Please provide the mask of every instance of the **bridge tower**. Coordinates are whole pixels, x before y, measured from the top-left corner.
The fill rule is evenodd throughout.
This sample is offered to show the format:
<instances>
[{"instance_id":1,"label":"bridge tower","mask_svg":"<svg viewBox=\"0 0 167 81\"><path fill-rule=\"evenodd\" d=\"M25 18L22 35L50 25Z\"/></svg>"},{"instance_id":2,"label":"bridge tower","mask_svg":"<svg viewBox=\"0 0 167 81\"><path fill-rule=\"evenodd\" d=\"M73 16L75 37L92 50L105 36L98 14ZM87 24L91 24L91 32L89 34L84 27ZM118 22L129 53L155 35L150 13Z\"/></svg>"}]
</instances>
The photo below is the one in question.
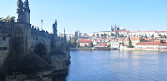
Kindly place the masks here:
<instances>
[{"instance_id":1,"label":"bridge tower","mask_svg":"<svg viewBox=\"0 0 167 81\"><path fill-rule=\"evenodd\" d=\"M18 9L17 7L17 11L18 17L17 22L22 23L30 24L30 13L29 4L28 0L25 0L24 3L24 5L22 1L22 0L18 0L17 5Z\"/></svg>"},{"instance_id":2,"label":"bridge tower","mask_svg":"<svg viewBox=\"0 0 167 81\"><path fill-rule=\"evenodd\" d=\"M16 53L23 54L29 52L31 41L30 42L31 36L31 31L30 16L30 11L29 7L28 0L25 0L24 5L22 1L23 0L18 0L17 5L18 6L17 11L18 17L17 22L19 23L11 23L12 30L11 34L12 34L10 42L10 50L11 52L15 51Z\"/></svg>"}]
</instances>

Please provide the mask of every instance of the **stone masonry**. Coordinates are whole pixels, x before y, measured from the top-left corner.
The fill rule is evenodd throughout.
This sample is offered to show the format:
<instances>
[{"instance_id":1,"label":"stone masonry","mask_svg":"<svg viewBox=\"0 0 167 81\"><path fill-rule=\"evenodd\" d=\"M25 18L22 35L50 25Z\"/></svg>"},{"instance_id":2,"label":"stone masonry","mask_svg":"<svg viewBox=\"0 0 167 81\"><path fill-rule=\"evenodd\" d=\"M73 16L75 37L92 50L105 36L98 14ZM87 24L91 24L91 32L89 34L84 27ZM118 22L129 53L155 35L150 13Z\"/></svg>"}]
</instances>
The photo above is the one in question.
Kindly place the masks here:
<instances>
[{"instance_id":1,"label":"stone masonry","mask_svg":"<svg viewBox=\"0 0 167 81\"><path fill-rule=\"evenodd\" d=\"M69 48L67 44L66 38L63 38L57 37L57 20L53 25L53 34L49 34L48 32L43 30L41 31L37 28L31 25L30 22L30 12L28 0L25 0L24 4L21 0L18 0L17 4L18 8L17 9L18 17L17 22L0 22L0 81L52 81L52 77L54 76L54 78L62 76L64 77L67 75L70 62L70 55Z\"/></svg>"}]
</instances>

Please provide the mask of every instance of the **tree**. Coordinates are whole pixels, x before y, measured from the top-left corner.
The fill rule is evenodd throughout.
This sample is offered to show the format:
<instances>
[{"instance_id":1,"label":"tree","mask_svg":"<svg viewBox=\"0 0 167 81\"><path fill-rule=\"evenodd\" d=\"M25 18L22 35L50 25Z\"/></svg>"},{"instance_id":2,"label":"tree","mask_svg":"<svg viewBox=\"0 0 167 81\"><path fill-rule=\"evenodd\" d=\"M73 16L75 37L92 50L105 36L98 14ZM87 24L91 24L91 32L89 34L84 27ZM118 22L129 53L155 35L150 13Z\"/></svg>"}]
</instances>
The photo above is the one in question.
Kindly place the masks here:
<instances>
[{"instance_id":1,"label":"tree","mask_svg":"<svg viewBox=\"0 0 167 81\"><path fill-rule=\"evenodd\" d=\"M132 45L132 42L129 37L128 41L129 39L129 46L127 47L131 48L135 47Z\"/></svg>"},{"instance_id":2,"label":"tree","mask_svg":"<svg viewBox=\"0 0 167 81\"><path fill-rule=\"evenodd\" d=\"M125 36L123 35L119 35L119 38L123 38Z\"/></svg>"},{"instance_id":3,"label":"tree","mask_svg":"<svg viewBox=\"0 0 167 81\"><path fill-rule=\"evenodd\" d=\"M76 47L77 45L76 41L77 39L75 37L71 39L69 43L70 47Z\"/></svg>"},{"instance_id":4,"label":"tree","mask_svg":"<svg viewBox=\"0 0 167 81\"><path fill-rule=\"evenodd\" d=\"M90 47L93 47L93 43L92 44L91 42Z\"/></svg>"},{"instance_id":5,"label":"tree","mask_svg":"<svg viewBox=\"0 0 167 81\"><path fill-rule=\"evenodd\" d=\"M151 38L154 38L154 35L151 35Z\"/></svg>"},{"instance_id":6,"label":"tree","mask_svg":"<svg viewBox=\"0 0 167 81\"><path fill-rule=\"evenodd\" d=\"M88 47L86 44L83 46Z\"/></svg>"},{"instance_id":7,"label":"tree","mask_svg":"<svg viewBox=\"0 0 167 81\"><path fill-rule=\"evenodd\" d=\"M105 36L102 34L101 34L100 33L101 37Z\"/></svg>"},{"instance_id":8,"label":"tree","mask_svg":"<svg viewBox=\"0 0 167 81\"><path fill-rule=\"evenodd\" d=\"M97 35L98 38L99 36L99 34L95 34Z\"/></svg>"},{"instance_id":9,"label":"tree","mask_svg":"<svg viewBox=\"0 0 167 81\"><path fill-rule=\"evenodd\" d=\"M15 18L17 17L13 16L11 17L10 17L9 21L11 22L15 22Z\"/></svg>"},{"instance_id":10,"label":"tree","mask_svg":"<svg viewBox=\"0 0 167 81\"><path fill-rule=\"evenodd\" d=\"M17 17L13 16L11 17L9 16L5 17L7 18L0 18L0 22L15 22L15 18Z\"/></svg>"},{"instance_id":11,"label":"tree","mask_svg":"<svg viewBox=\"0 0 167 81\"><path fill-rule=\"evenodd\" d=\"M116 35L112 33L111 36L115 36Z\"/></svg>"},{"instance_id":12,"label":"tree","mask_svg":"<svg viewBox=\"0 0 167 81\"><path fill-rule=\"evenodd\" d=\"M111 47L110 43L107 47Z\"/></svg>"},{"instance_id":13,"label":"tree","mask_svg":"<svg viewBox=\"0 0 167 81\"><path fill-rule=\"evenodd\" d=\"M103 36L105 39L107 36L107 34L105 32Z\"/></svg>"}]
</instances>

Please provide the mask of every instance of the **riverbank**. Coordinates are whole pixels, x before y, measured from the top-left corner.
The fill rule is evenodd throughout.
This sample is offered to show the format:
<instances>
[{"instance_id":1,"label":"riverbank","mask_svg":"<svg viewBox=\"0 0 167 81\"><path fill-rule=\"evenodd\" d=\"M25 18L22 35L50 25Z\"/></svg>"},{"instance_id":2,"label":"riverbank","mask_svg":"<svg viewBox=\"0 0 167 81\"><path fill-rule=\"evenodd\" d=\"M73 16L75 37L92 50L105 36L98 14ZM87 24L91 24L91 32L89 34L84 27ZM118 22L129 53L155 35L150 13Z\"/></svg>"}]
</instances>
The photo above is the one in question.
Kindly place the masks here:
<instances>
[{"instance_id":1,"label":"riverbank","mask_svg":"<svg viewBox=\"0 0 167 81\"><path fill-rule=\"evenodd\" d=\"M107 51L147 51L149 52L149 51L162 52L167 52L167 49L157 49L159 50L152 49L143 49L129 48L125 48L127 49L114 50L113 50L112 49ZM99 49L91 48L81 47L83 48L70 48L71 51L80 50L91 51L95 51ZM100 50L102 51L106 51L107 50Z\"/></svg>"},{"instance_id":2,"label":"riverbank","mask_svg":"<svg viewBox=\"0 0 167 81\"><path fill-rule=\"evenodd\" d=\"M96 50L94 48L82 47L83 48L79 47L81 48L70 48L71 52L73 50L91 50L89 51L94 50Z\"/></svg>"},{"instance_id":3,"label":"riverbank","mask_svg":"<svg viewBox=\"0 0 167 81\"><path fill-rule=\"evenodd\" d=\"M127 48L125 49L120 49L120 51L167 51L167 49L163 49L151 48L153 49L147 48L142 49L144 48Z\"/></svg>"}]
</instances>

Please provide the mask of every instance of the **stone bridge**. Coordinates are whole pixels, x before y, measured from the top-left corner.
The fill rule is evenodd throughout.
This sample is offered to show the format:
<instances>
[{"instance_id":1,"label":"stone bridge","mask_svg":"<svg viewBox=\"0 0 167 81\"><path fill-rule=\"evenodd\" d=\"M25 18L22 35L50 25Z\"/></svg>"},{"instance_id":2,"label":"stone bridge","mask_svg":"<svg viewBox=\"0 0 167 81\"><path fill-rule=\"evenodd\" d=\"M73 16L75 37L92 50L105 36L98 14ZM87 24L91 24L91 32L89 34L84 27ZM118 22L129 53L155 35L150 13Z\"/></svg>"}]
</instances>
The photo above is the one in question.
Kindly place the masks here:
<instances>
[{"instance_id":1,"label":"stone bridge","mask_svg":"<svg viewBox=\"0 0 167 81\"><path fill-rule=\"evenodd\" d=\"M51 81L53 75L62 75L67 74L70 61L69 48L67 44L65 33L63 38L57 36L57 22L56 20L52 27L53 29L53 34L49 34L48 32L43 30L41 31L37 28L31 25L30 22L30 13L28 1L29 0L25 0L24 5L23 7L23 2L20 0L18 0L17 6L18 5L17 11L18 15L18 17L17 22L0 22L0 81L40 81ZM35 76L31 76L32 72L37 74Z\"/></svg>"}]
</instances>

